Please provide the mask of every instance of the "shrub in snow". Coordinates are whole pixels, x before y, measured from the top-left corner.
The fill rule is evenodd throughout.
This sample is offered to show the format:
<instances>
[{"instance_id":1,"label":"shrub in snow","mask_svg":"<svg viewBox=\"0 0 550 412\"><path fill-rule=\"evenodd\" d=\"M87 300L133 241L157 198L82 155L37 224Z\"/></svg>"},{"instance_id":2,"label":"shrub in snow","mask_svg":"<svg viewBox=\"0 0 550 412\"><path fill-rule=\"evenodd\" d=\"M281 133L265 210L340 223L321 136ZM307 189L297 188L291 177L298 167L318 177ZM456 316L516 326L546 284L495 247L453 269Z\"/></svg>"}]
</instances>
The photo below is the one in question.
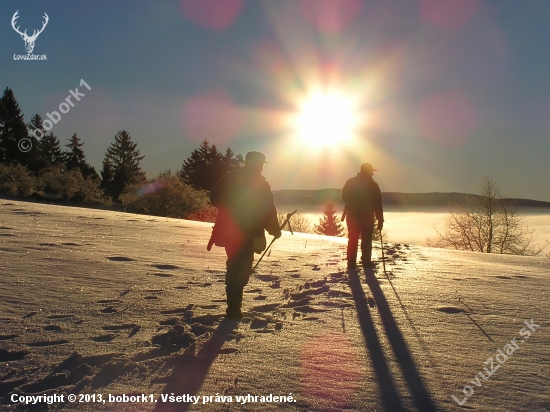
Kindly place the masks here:
<instances>
[{"instance_id":1,"label":"shrub in snow","mask_svg":"<svg viewBox=\"0 0 550 412\"><path fill-rule=\"evenodd\" d=\"M196 212L207 209L210 205L207 192L201 190L197 190L184 182L180 177L169 172L165 172L143 184L127 186L119 198L127 211L176 218L186 218Z\"/></svg>"},{"instance_id":2,"label":"shrub in snow","mask_svg":"<svg viewBox=\"0 0 550 412\"><path fill-rule=\"evenodd\" d=\"M0 164L0 193L4 195L18 197L29 197L33 192L35 180L33 176L29 174L26 168L20 164L10 165Z\"/></svg>"}]
</instances>

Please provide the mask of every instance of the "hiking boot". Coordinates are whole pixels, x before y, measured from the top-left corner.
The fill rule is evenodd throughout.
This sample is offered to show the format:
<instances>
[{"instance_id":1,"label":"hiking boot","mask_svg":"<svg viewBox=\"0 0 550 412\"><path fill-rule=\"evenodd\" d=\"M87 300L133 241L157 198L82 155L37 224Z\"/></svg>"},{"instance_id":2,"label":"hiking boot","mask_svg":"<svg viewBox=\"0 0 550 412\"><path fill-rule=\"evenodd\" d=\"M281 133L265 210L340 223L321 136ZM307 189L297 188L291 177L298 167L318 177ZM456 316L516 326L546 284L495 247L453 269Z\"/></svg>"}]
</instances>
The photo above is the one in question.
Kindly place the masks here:
<instances>
[{"instance_id":1,"label":"hiking boot","mask_svg":"<svg viewBox=\"0 0 550 412\"><path fill-rule=\"evenodd\" d=\"M243 317L243 315L241 311L239 310L237 311L227 311L226 316L226 318L233 320L241 320Z\"/></svg>"},{"instance_id":2,"label":"hiking boot","mask_svg":"<svg viewBox=\"0 0 550 412\"><path fill-rule=\"evenodd\" d=\"M226 317L233 320L240 320L243 316L241 310L242 299L243 291L243 287L237 286L226 286L227 304Z\"/></svg>"}]
</instances>

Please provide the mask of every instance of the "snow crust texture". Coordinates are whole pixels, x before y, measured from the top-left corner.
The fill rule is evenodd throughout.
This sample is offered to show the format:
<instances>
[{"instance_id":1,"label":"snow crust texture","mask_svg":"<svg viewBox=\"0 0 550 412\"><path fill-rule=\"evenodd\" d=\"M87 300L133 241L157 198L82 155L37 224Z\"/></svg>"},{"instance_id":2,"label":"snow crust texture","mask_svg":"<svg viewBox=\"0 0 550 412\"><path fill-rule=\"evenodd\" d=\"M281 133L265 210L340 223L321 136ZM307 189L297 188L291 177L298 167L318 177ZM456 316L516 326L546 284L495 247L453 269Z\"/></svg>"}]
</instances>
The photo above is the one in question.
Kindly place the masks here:
<instances>
[{"instance_id":1,"label":"snow crust texture","mask_svg":"<svg viewBox=\"0 0 550 412\"><path fill-rule=\"evenodd\" d=\"M449 251L401 244L385 245L385 270L378 245L374 250L377 268L358 271L345 271L345 239L284 232L261 263L245 290L241 322L225 320L225 252L219 248L206 252L212 224L182 220L0 199L0 410L163 411L264 411L451 411L467 409L485 411L550 411L550 309L548 289L550 263L547 257L517 257ZM109 396L148 396L144 402L68 402L68 394L101 394L107 401ZM13 397L64 394L64 402L29 405L12 402ZM167 401L171 394L187 400Z\"/></svg>"}]
</instances>

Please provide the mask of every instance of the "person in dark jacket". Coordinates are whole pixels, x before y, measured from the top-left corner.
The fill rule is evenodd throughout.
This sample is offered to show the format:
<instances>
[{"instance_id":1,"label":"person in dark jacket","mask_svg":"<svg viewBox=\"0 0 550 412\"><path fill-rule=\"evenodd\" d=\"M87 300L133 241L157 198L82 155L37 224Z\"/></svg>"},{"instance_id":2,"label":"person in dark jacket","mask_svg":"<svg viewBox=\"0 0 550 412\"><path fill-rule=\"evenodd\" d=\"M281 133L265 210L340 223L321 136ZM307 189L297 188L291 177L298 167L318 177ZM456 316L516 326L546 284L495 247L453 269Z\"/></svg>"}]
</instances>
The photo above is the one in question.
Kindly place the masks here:
<instances>
[{"instance_id":1,"label":"person in dark jacket","mask_svg":"<svg viewBox=\"0 0 550 412\"><path fill-rule=\"evenodd\" d=\"M231 319L242 319L241 307L244 287L248 282L252 271L252 265L255 253L261 253L266 247L265 230L277 239L281 236L273 194L269 185L262 173L266 158L263 153L253 151L247 153L245 157L245 165L237 171L230 172L221 177L210 192L211 203L219 210L208 249L214 244L225 248L227 256L227 269L225 278L227 301L227 307L226 316Z\"/></svg>"},{"instance_id":2,"label":"person in dark jacket","mask_svg":"<svg viewBox=\"0 0 550 412\"><path fill-rule=\"evenodd\" d=\"M348 231L347 262L347 267L351 270L356 269L357 265L356 261L357 255L359 235L361 238L362 263L364 267L374 267L374 263L371 261L372 243L372 238L374 227L374 217L376 217L378 224L377 229L382 231L383 223L383 215L381 191L378 185L373 179L373 172L376 171L370 163L365 163L361 165L360 172L354 177L348 179L341 191L341 198L345 205L346 220Z\"/></svg>"}]
</instances>

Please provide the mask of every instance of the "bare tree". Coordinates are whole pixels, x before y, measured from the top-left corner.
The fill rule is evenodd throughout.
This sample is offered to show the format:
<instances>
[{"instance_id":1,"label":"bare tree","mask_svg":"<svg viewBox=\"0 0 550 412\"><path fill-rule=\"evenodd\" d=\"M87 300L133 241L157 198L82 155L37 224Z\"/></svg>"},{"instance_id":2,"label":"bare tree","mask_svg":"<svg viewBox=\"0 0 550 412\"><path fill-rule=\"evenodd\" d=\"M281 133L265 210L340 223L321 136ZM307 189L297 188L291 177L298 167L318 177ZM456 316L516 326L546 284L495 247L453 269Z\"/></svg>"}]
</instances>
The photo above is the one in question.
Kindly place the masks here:
<instances>
[{"instance_id":1,"label":"bare tree","mask_svg":"<svg viewBox=\"0 0 550 412\"><path fill-rule=\"evenodd\" d=\"M307 233L313 233L311 226L311 221L307 216L303 214L298 212L291 217L290 222L291 227L294 232ZM277 216L280 225L283 223L287 215L279 213ZM288 226L285 228L288 229Z\"/></svg>"},{"instance_id":2,"label":"bare tree","mask_svg":"<svg viewBox=\"0 0 550 412\"><path fill-rule=\"evenodd\" d=\"M536 238L535 231L529 228L525 221L525 216L518 212L517 206L501 196L495 182L488 177L485 177L479 196L466 195L462 200L452 205L446 219L443 229L435 228L439 238L435 240L428 239L429 246L490 253L525 255L536 255L544 249L534 245Z\"/></svg>"}]
</instances>

